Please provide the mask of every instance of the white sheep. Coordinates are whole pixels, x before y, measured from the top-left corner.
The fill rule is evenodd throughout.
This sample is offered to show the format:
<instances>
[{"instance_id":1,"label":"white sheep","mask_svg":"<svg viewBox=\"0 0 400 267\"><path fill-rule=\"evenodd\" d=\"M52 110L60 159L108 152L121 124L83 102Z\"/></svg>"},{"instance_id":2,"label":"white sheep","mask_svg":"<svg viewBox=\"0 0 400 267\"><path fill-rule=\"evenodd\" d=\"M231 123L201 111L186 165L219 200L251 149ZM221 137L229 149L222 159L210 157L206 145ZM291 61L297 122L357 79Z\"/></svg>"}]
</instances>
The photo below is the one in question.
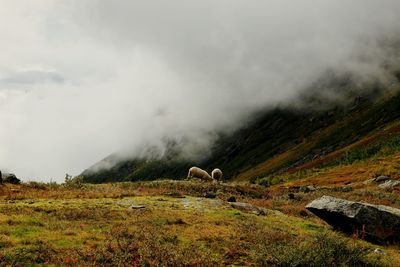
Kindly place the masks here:
<instances>
[{"instance_id":1,"label":"white sheep","mask_svg":"<svg viewBox=\"0 0 400 267\"><path fill-rule=\"evenodd\" d=\"M212 178L218 181L221 181L223 176L223 174L221 170L217 168L213 170L211 174Z\"/></svg>"},{"instance_id":2,"label":"white sheep","mask_svg":"<svg viewBox=\"0 0 400 267\"><path fill-rule=\"evenodd\" d=\"M188 174L188 178L196 178L207 181L212 181L213 179L206 171L201 169L202 168L195 167L191 167L189 170Z\"/></svg>"}]
</instances>

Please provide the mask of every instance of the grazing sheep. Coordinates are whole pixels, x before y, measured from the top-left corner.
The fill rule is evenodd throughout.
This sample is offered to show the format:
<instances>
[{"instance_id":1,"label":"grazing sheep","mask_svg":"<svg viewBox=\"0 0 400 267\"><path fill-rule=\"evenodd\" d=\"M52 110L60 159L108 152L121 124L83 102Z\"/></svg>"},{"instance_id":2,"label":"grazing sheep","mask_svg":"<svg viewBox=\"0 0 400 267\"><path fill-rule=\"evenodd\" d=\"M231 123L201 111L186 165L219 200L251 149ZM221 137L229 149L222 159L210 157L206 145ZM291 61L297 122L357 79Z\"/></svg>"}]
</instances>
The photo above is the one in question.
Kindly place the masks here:
<instances>
[{"instance_id":1,"label":"grazing sheep","mask_svg":"<svg viewBox=\"0 0 400 267\"><path fill-rule=\"evenodd\" d=\"M218 181L221 181L223 176L223 174L221 170L217 168L213 170L211 174L212 178Z\"/></svg>"},{"instance_id":2,"label":"grazing sheep","mask_svg":"<svg viewBox=\"0 0 400 267\"><path fill-rule=\"evenodd\" d=\"M198 178L207 181L212 181L213 179L206 171L201 169L197 167L191 167L189 170L188 174L188 178Z\"/></svg>"}]
</instances>

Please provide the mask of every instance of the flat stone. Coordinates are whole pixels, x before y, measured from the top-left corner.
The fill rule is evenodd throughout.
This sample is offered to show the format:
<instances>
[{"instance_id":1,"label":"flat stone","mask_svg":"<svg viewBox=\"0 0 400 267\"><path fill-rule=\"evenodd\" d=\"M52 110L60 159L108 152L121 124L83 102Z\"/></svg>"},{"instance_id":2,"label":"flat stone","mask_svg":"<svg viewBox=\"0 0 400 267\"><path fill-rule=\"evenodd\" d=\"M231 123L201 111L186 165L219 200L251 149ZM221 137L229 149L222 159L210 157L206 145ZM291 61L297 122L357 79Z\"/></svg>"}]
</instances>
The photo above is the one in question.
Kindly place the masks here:
<instances>
[{"instance_id":1,"label":"flat stone","mask_svg":"<svg viewBox=\"0 0 400 267\"><path fill-rule=\"evenodd\" d=\"M143 209L146 207L143 205L133 205L129 208L134 209Z\"/></svg>"},{"instance_id":2,"label":"flat stone","mask_svg":"<svg viewBox=\"0 0 400 267\"><path fill-rule=\"evenodd\" d=\"M231 207L232 207L239 210L247 212L251 212L259 215L265 213L260 208L254 205L246 203L240 202L232 202L230 203Z\"/></svg>"}]
</instances>

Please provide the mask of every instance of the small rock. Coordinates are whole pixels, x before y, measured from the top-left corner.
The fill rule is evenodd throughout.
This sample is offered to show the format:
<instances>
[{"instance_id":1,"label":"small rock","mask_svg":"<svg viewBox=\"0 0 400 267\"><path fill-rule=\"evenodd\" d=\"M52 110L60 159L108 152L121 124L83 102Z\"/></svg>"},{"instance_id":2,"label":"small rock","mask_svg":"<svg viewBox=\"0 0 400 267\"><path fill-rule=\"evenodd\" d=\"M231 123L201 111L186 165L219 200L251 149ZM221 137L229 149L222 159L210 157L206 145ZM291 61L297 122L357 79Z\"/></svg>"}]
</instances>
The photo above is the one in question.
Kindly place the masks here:
<instances>
[{"instance_id":1,"label":"small rock","mask_svg":"<svg viewBox=\"0 0 400 267\"><path fill-rule=\"evenodd\" d=\"M133 205L129 208L134 209L143 209L146 207L143 205Z\"/></svg>"},{"instance_id":2,"label":"small rock","mask_svg":"<svg viewBox=\"0 0 400 267\"><path fill-rule=\"evenodd\" d=\"M382 176L384 175L380 176L374 179L374 183L375 182L379 183L384 182L390 179L388 176Z\"/></svg>"},{"instance_id":3,"label":"small rock","mask_svg":"<svg viewBox=\"0 0 400 267\"><path fill-rule=\"evenodd\" d=\"M167 192L163 194L166 196L167 196L175 198L185 198L185 196L178 192Z\"/></svg>"},{"instance_id":4,"label":"small rock","mask_svg":"<svg viewBox=\"0 0 400 267\"><path fill-rule=\"evenodd\" d=\"M15 188L11 189L11 192L18 193L22 191L19 189L13 189Z\"/></svg>"},{"instance_id":5,"label":"small rock","mask_svg":"<svg viewBox=\"0 0 400 267\"><path fill-rule=\"evenodd\" d=\"M312 192L316 191L316 187L312 185L308 186L307 187L310 192Z\"/></svg>"},{"instance_id":6,"label":"small rock","mask_svg":"<svg viewBox=\"0 0 400 267\"><path fill-rule=\"evenodd\" d=\"M216 194L212 192L206 192L204 195L205 198L212 198L212 199L216 198Z\"/></svg>"},{"instance_id":7,"label":"small rock","mask_svg":"<svg viewBox=\"0 0 400 267\"><path fill-rule=\"evenodd\" d=\"M384 255L387 254L381 249L377 248L373 250L373 253Z\"/></svg>"},{"instance_id":8,"label":"small rock","mask_svg":"<svg viewBox=\"0 0 400 267\"><path fill-rule=\"evenodd\" d=\"M349 192L353 191L353 188L350 186L346 186L342 187L340 191L343 192Z\"/></svg>"},{"instance_id":9,"label":"small rock","mask_svg":"<svg viewBox=\"0 0 400 267\"><path fill-rule=\"evenodd\" d=\"M251 204L240 202L232 202L231 205L234 208L242 211L256 213L254 214L260 215L264 215L265 213L263 210L256 206Z\"/></svg>"},{"instance_id":10,"label":"small rock","mask_svg":"<svg viewBox=\"0 0 400 267\"><path fill-rule=\"evenodd\" d=\"M289 193L288 195L288 199L291 200L293 200L300 201L302 198L300 195L292 193Z\"/></svg>"},{"instance_id":11,"label":"small rock","mask_svg":"<svg viewBox=\"0 0 400 267\"><path fill-rule=\"evenodd\" d=\"M172 225L180 225L187 224L182 220L184 219L178 218L177 219L169 220L167 220L167 224Z\"/></svg>"},{"instance_id":12,"label":"small rock","mask_svg":"<svg viewBox=\"0 0 400 267\"><path fill-rule=\"evenodd\" d=\"M227 201L230 202L236 202L236 198L234 196L230 196L232 197L229 197Z\"/></svg>"},{"instance_id":13,"label":"small rock","mask_svg":"<svg viewBox=\"0 0 400 267\"><path fill-rule=\"evenodd\" d=\"M299 191L306 193L310 192L309 191L308 187L304 186L300 186L299 189Z\"/></svg>"},{"instance_id":14,"label":"small rock","mask_svg":"<svg viewBox=\"0 0 400 267\"><path fill-rule=\"evenodd\" d=\"M353 190L354 189L350 186L344 186L342 187L336 187L332 188L332 191L337 192L349 192Z\"/></svg>"},{"instance_id":15,"label":"small rock","mask_svg":"<svg viewBox=\"0 0 400 267\"><path fill-rule=\"evenodd\" d=\"M310 186L301 186L299 187L299 191L306 193L312 192L316 191L316 188L312 185L308 185Z\"/></svg>"},{"instance_id":16,"label":"small rock","mask_svg":"<svg viewBox=\"0 0 400 267\"><path fill-rule=\"evenodd\" d=\"M400 181L394 180L387 180L387 181L382 184L381 184L378 186L379 188L389 190L400 186Z\"/></svg>"},{"instance_id":17,"label":"small rock","mask_svg":"<svg viewBox=\"0 0 400 267\"><path fill-rule=\"evenodd\" d=\"M304 217L308 217L308 214L305 210L301 210L300 212L300 216Z\"/></svg>"}]
</instances>

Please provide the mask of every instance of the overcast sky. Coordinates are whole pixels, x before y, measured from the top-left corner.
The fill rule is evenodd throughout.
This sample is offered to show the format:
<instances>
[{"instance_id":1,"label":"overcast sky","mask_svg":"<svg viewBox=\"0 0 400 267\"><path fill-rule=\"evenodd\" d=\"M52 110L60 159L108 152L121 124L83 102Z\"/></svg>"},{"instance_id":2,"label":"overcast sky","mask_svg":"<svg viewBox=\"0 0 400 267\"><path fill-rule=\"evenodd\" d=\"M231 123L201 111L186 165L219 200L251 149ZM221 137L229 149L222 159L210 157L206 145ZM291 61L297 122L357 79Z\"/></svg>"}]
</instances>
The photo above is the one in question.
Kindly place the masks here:
<instances>
[{"instance_id":1,"label":"overcast sky","mask_svg":"<svg viewBox=\"0 0 400 267\"><path fill-rule=\"evenodd\" d=\"M385 55L376 43L380 40L398 35L400 31L400 2L396 0L304 0L300 1L278 0L203 0L199 1L177 0L49 1L0 0L0 170L14 172L25 180L62 181L66 172L75 175L112 152L126 151L135 156L144 144L159 146L162 151L162 140L167 137L176 140L189 140L188 151L206 147L213 141L213 131L236 129L255 110L273 105L291 98L327 69L356 72L361 77L379 76Z\"/></svg>"}]
</instances>

